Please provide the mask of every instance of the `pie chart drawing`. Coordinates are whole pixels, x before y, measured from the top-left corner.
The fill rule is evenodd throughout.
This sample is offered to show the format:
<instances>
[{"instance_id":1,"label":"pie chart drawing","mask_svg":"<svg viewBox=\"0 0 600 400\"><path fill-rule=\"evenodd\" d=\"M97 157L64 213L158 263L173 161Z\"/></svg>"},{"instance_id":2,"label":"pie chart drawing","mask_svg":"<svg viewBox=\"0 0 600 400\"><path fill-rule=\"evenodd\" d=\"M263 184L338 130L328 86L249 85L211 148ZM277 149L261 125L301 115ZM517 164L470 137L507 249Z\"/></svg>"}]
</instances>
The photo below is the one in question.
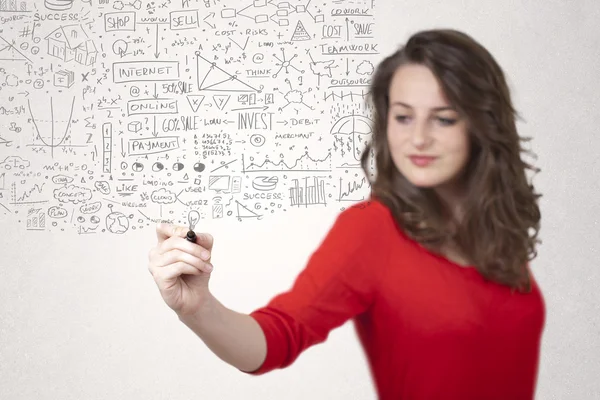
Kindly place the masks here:
<instances>
[{"instance_id":1,"label":"pie chart drawing","mask_svg":"<svg viewBox=\"0 0 600 400\"><path fill-rule=\"evenodd\" d=\"M352 147L353 156L356 161L360 161L360 157L364 147L366 144L368 139L372 132L373 121L365 116L357 115L350 115L341 118L332 126L330 133L335 136L340 135L346 136L350 142Z\"/></svg>"},{"instance_id":2,"label":"pie chart drawing","mask_svg":"<svg viewBox=\"0 0 600 400\"><path fill-rule=\"evenodd\" d=\"M45 6L48 10L57 11L65 11L71 9L73 4L74 0L45 0L44 4Z\"/></svg>"},{"instance_id":3,"label":"pie chart drawing","mask_svg":"<svg viewBox=\"0 0 600 400\"><path fill-rule=\"evenodd\" d=\"M127 54L128 47L128 43L121 39L114 41L112 48L113 52L121 57L122 57Z\"/></svg>"}]
</instances>

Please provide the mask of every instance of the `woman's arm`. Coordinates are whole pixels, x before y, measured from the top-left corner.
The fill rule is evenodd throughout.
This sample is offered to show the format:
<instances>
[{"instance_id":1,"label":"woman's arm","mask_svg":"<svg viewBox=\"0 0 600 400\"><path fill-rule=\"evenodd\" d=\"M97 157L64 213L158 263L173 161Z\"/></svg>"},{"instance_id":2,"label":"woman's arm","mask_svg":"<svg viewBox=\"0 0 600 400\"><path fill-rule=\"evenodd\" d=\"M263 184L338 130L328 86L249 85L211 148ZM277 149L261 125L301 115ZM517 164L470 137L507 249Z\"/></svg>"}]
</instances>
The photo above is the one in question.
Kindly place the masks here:
<instances>
[{"instance_id":1,"label":"woman's arm","mask_svg":"<svg viewBox=\"0 0 600 400\"><path fill-rule=\"evenodd\" d=\"M201 308L189 315L179 315L179 319L200 337L207 346L220 358L243 372L259 375L275 369L289 366L306 349L325 340L332 329L340 326L351 318L365 311L374 299L385 267L389 264L389 241L393 233L391 219L381 204L352 206L340 214L319 247L311 256L306 267L298 276L290 289L273 297L269 303L247 315L228 309L211 295Z\"/></svg>"},{"instance_id":2,"label":"woman's arm","mask_svg":"<svg viewBox=\"0 0 600 400\"><path fill-rule=\"evenodd\" d=\"M179 319L195 333L210 349L218 357L229 364L245 372L250 372L258 369L265 359L267 350L265 336L260 326L255 319L246 314L239 313L228 308L218 301L214 296L210 295L202 308L189 315L179 315Z\"/></svg>"},{"instance_id":3,"label":"woman's arm","mask_svg":"<svg viewBox=\"0 0 600 400\"><path fill-rule=\"evenodd\" d=\"M386 270L389 264L391 238L396 234L394 222L388 209L379 202L363 202L348 208L341 213L320 245L310 257L306 267L298 276L290 289L273 297L267 305L249 313L259 324L266 338L267 354L259 369L251 372L256 376L278 368L284 368L292 364L302 352L314 345L325 341L331 331L368 309L375 299Z\"/></svg>"}]
</instances>

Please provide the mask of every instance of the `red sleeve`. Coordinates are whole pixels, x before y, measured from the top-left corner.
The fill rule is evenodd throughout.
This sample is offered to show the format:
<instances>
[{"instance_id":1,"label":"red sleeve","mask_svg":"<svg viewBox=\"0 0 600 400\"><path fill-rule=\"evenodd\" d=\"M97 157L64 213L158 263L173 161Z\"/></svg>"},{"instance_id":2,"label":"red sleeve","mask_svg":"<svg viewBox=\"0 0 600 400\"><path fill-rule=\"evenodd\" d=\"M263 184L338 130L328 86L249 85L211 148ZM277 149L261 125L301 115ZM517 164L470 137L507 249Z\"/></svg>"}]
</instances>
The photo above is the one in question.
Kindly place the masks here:
<instances>
[{"instance_id":1,"label":"red sleeve","mask_svg":"<svg viewBox=\"0 0 600 400\"><path fill-rule=\"evenodd\" d=\"M267 305L254 311L250 314L260 325L266 337L267 345L266 359L258 369L247 374L259 375L277 368L283 368L292 364L301 353L310 346L323 342L331 330L342 325L351 318L365 311L373 300L382 267L387 265L385 246L389 233L384 232L386 214L382 210L382 205L371 202L362 202L347 209L340 214L330 230L315 252L310 256L307 266L297 277L291 289L274 297Z\"/></svg>"}]
</instances>

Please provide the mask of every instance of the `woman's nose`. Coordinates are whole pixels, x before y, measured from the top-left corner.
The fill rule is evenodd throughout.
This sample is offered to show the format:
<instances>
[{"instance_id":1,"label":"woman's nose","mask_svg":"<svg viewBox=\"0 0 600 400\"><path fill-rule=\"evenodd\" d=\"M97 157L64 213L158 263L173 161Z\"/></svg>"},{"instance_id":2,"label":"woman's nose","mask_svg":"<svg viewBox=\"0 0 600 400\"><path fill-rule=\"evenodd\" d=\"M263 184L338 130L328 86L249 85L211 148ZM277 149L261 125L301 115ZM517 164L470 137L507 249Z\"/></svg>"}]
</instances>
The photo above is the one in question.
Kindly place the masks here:
<instances>
[{"instance_id":1,"label":"woman's nose","mask_svg":"<svg viewBox=\"0 0 600 400\"><path fill-rule=\"evenodd\" d=\"M427 146L431 141L431 135L428 127L426 123L419 124L415 124L411 132L411 140L413 144L416 148L422 148Z\"/></svg>"}]
</instances>

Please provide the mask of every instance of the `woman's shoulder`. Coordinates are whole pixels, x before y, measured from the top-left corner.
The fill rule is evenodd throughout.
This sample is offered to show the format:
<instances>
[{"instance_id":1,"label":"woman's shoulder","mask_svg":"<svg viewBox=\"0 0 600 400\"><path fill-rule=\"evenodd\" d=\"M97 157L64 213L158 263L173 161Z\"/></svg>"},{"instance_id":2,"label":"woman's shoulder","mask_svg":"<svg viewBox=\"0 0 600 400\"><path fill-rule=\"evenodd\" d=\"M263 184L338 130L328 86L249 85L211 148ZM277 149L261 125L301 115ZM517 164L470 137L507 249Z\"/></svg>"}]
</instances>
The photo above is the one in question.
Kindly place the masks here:
<instances>
[{"instance_id":1,"label":"woman's shoulder","mask_svg":"<svg viewBox=\"0 0 600 400\"><path fill-rule=\"evenodd\" d=\"M383 228L382 224L386 224L393 223L393 217L388 207L378 200L371 197L371 198L355 203L349 206L340 213L338 219L348 223L354 223L362 225L368 225Z\"/></svg>"}]
</instances>

